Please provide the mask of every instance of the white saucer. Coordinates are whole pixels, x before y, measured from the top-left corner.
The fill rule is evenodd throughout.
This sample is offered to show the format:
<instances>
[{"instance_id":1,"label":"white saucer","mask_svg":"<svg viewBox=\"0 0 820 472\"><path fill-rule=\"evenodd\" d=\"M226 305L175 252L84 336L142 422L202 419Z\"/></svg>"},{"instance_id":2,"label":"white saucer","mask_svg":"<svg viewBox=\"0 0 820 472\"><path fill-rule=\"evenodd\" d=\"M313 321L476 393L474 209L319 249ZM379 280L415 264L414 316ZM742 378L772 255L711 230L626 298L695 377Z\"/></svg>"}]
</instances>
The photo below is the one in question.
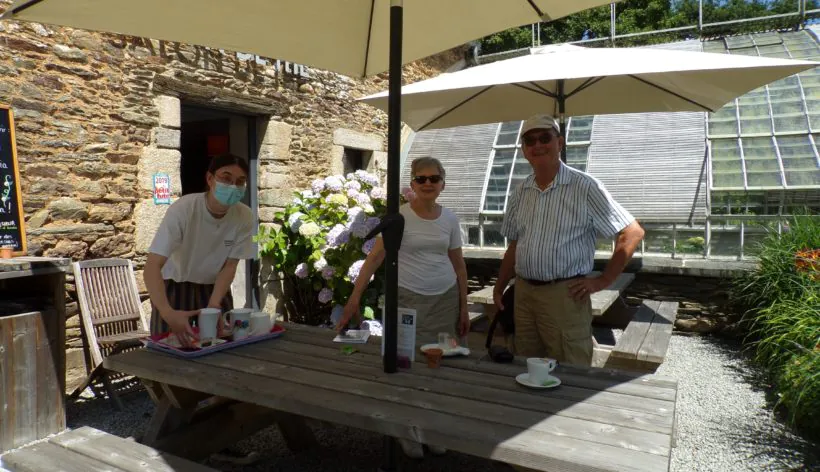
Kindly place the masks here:
<instances>
[{"instance_id":1,"label":"white saucer","mask_svg":"<svg viewBox=\"0 0 820 472\"><path fill-rule=\"evenodd\" d=\"M530 388L541 389L545 389L557 387L561 384L561 380L555 376L549 375L548 378L548 382L553 381L556 383L551 383L547 385L541 385L535 384L530 382L529 378L529 374L526 372L516 376L515 380L520 384Z\"/></svg>"},{"instance_id":2,"label":"white saucer","mask_svg":"<svg viewBox=\"0 0 820 472\"><path fill-rule=\"evenodd\" d=\"M443 350L443 357L450 357L460 355L469 356L471 351L467 348L462 346L457 346L457 347L445 350ZM426 351L430 349L439 348L439 346L436 342L432 344L421 345L420 350L426 353Z\"/></svg>"}]
</instances>

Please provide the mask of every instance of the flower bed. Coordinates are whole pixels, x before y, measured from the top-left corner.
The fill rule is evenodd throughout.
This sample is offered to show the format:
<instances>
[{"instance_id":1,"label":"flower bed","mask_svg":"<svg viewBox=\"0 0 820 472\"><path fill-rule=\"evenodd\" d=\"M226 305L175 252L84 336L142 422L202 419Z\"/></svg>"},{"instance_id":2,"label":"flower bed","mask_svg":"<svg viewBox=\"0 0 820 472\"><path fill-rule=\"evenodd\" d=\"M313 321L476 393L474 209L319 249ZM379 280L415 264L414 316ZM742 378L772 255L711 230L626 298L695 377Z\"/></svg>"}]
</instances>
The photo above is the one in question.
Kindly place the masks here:
<instances>
[{"instance_id":1,"label":"flower bed","mask_svg":"<svg viewBox=\"0 0 820 472\"><path fill-rule=\"evenodd\" d=\"M772 233L761 245L759 269L736 279L734 286L734 296L745 312L743 322L748 334L745 340L753 350L756 361L766 368L777 388L778 405L785 408L790 423L799 427L814 437L820 437L820 221L817 217L801 216L794 219L783 234Z\"/></svg>"}]
</instances>

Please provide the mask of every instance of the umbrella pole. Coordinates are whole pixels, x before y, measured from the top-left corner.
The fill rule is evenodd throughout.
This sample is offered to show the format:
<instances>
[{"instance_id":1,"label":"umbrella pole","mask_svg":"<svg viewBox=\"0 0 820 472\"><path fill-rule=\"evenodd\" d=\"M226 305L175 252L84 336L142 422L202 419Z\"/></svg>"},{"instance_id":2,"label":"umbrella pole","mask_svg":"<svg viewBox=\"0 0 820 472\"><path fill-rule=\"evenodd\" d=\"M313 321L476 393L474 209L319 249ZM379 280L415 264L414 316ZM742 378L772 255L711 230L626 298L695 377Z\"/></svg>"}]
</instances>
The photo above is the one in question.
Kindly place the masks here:
<instances>
[{"instance_id":1,"label":"umbrella pole","mask_svg":"<svg viewBox=\"0 0 820 472\"><path fill-rule=\"evenodd\" d=\"M387 177L387 215L398 214L399 206L400 151L402 48L402 37L403 11L402 0L391 0L390 23L389 93L388 102L388 154ZM385 246L385 280L386 284L385 297L384 329L385 345L383 361L383 368L386 373L394 373L397 369L397 343L398 247L391 244Z\"/></svg>"},{"instance_id":2,"label":"umbrella pole","mask_svg":"<svg viewBox=\"0 0 820 472\"><path fill-rule=\"evenodd\" d=\"M564 139L564 144L561 151L561 159L565 164L567 159L566 152L566 142L567 128L565 110L565 105L566 97L564 88L565 84L564 80L558 80L558 87L557 96L559 116L560 132L561 135Z\"/></svg>"},{"instance_id":3,"label":"umbrella pole","mask_svg":"<svg viewBox=\"0 0 820 472\"><path fill-rule=\"evenodd\" d=\"M399 205L401 100L403 0L391 0L390 21L388 123L387 205L387 215L398 215ZM383 368L385 373L395 373L397 369L397 319L398 297L398 245L392 244L385 244L385 308L383 322L384 349ZM383 461L379 470L385 472L393 472L397 470L397 440L388 434L384 439ZM393 224L384 231L390 231L392 235L384 234L385 243L389 240L396 241L396 237L402 236L394 232L400 225Z\"/></svg>"}]
</instances>

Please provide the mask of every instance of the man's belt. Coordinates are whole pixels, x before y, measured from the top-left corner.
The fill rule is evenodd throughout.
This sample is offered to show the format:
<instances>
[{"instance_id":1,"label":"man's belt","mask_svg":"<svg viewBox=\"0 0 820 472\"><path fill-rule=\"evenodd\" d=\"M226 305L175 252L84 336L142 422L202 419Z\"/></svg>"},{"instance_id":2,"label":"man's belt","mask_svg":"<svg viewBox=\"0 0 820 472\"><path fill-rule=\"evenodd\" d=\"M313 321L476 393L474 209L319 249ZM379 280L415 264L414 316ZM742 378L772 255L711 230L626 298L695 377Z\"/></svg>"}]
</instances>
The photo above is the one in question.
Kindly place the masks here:
<instances>
[{"instance_id":1,"label":"man's belt","mask_svg":"<svg viewBox=\"0 0 820 472\"><path fill-rule=\"evenodd\" d=\"M572 280L585 277L585 275L576 275L571 277L563 278L559 278L546 281L537 280L520 277L523 280L532 285L536 286L551 285Z\"/></svg>"}]
</instances>

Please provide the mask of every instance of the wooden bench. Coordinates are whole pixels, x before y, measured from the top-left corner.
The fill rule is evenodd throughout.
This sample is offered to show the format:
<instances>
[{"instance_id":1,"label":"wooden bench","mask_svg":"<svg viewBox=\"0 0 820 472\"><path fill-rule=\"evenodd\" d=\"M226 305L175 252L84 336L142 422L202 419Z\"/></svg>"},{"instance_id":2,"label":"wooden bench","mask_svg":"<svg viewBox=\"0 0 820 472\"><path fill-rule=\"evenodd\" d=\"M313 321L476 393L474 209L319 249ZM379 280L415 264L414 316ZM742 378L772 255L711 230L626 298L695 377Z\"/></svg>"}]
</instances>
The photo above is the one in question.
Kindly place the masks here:
<instances>
[{"instance_id":1,"label":"wooden bench","mask_svg":"<svg viewBox=\"0 0 820 472\"><path fill-rule=\"evenodd\" d=\"M591 298L593 316L600 316L607 311L634 279L636 274L630 273L622 273L617 278L610 286L603 290L592 295ZM483 317L492 318L496 310L494 303L493 296L494 286L488 286L478 291L468 294L467 298L468 302L483 306ZM600 272L594 272L589 275L594 276L600 275ZM476 320L481 318L477 316Z\"/></svg>"},{"instance_id":2,"label":"wooden bench","mask_svg":"<svg viewBox=\"0 0 820 472\"><path fill-rule=\"evenodd\" d=\"M121 438L90 427L85 426L74 430L66 431L45 441L35 443L12 451L0 456L0 470L7 470L11 472L38 472L45 471L88 472L92 471L133 472L215 472L216 470L176 456L156 450L132 440Z\"/></svg>"},{"instance_id":3,"label":"wooden bench","mask_svg":"<svg viewBox=\"0 0 820 472\"><path fill-rule=\"evenodd\" d=\"M600 360L604 367L653 373L664 360L667 352L679 304L675 302L644 300L642 304L636 311L617 343L611 350L608 356Z\"/></svg>"}]
</instances>

